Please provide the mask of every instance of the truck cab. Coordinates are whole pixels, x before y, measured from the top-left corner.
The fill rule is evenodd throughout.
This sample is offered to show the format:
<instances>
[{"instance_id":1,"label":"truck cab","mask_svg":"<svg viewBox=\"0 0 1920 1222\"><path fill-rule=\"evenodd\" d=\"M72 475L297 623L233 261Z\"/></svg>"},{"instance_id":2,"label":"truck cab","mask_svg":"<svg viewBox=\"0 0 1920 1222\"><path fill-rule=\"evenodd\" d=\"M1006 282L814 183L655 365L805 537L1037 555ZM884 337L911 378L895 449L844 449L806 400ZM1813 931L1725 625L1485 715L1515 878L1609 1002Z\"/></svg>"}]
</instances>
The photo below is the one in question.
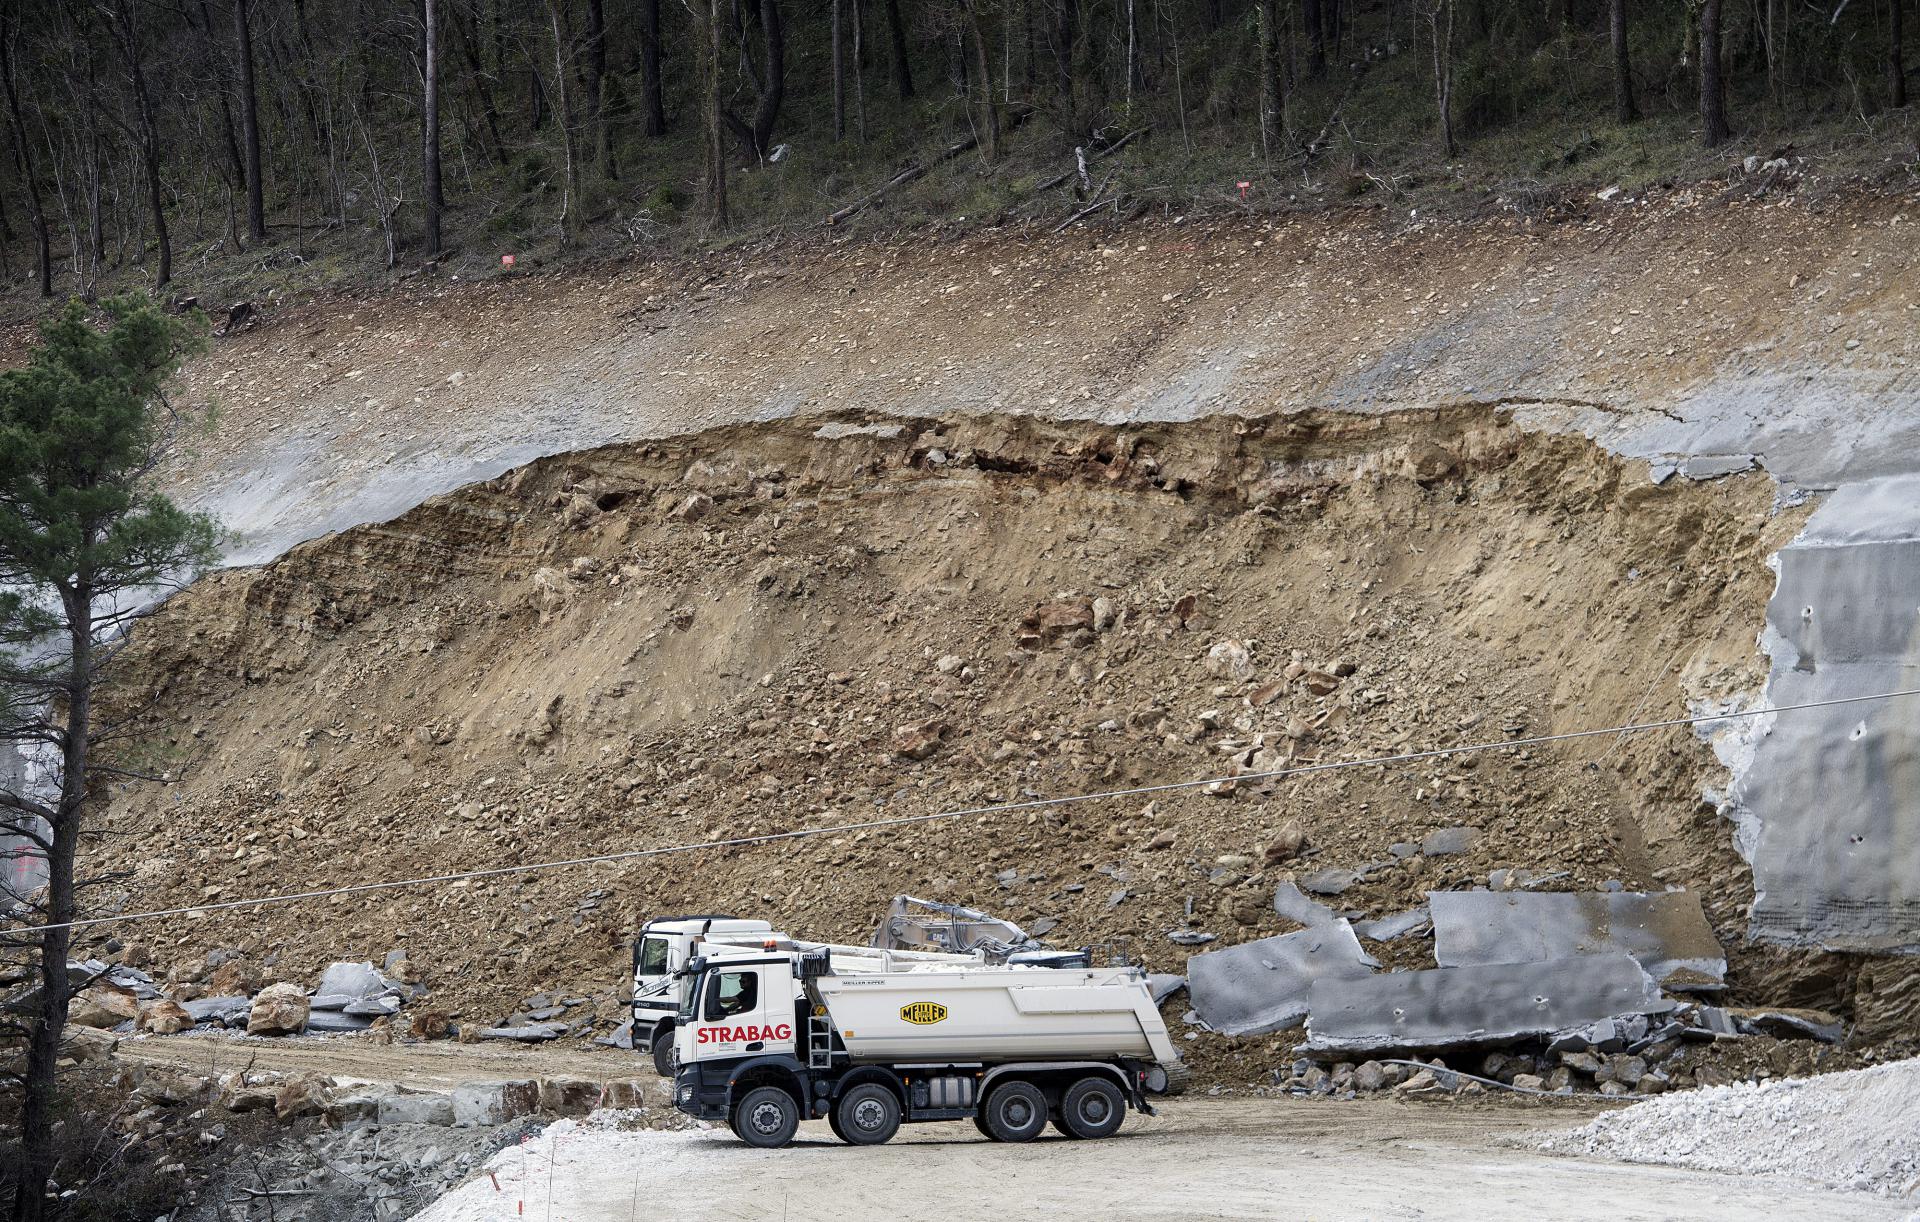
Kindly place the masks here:
<instances>
[{"instance_id":1,"label":"truck cab","mask_svg":"<svg viewBox=\"0 0 1920 1222\"><path fill-rule=\"evenodd\" d=\"M886 953L849 956L842 972L834 949L768 939L762 946L706 944L686 963L676 1019L675 1106L696 1118L725 1122L747 1144L768 1149L791 1142L802 1119L827 1119L834 1133L852 1145L889 1141L902 1122L968 1120L994 1141L1023 1142L1037 1137L1050 1121L1066 1137L1097 1139L1117 1131L1128 1108L1151 1113L1146 1094L1163 1093L1185 1073L1139 967L893 962Z\"/></svg>"},{"instance_id":2,"label":"truck cab","mask_svg":"<svg viewBox=\"0 0 1920 1222\"><path fill-rule=\"evenodd\" d=\"M695 945L706 939L756 939L773 935L772 925L763 920L739 918L722 914L662 916L646 922L633 945L632 1039L635 1050L651 1054L656 1070L668 1078L674 1074L674 1034L680 1003L676 974L684 968Z\"/></svg>"}]
</instances>

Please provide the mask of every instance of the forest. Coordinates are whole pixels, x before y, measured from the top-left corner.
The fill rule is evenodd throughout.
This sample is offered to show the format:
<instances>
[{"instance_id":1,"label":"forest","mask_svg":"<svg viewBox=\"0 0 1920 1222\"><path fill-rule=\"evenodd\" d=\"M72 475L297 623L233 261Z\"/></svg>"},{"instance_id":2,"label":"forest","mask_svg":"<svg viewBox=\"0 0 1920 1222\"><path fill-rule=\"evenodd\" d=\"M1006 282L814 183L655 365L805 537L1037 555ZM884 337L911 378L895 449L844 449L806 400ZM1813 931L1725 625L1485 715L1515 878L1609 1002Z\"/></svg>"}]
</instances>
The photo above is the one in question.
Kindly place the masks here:
<instances>
[{"instance_id":1,"label":"forest","mask_svg":"<svg viewBox=\"0 0 1920 1222\"><path fill-rule=\"evenodd\" d=\"M1517 188L1713 167L1695 155L1750 138L1774 145L1913 137L1904 36L1911 0L1 0L0 275L14 295L96 295L118 280L166 290L185 266L268 273L327 260L375 269L435 264L451 251L563 251L718 239L785 226L994 218L1045 192L1069 197L1054 213L1315 205L1444 185Z\"/></svg>"}]
</instances>

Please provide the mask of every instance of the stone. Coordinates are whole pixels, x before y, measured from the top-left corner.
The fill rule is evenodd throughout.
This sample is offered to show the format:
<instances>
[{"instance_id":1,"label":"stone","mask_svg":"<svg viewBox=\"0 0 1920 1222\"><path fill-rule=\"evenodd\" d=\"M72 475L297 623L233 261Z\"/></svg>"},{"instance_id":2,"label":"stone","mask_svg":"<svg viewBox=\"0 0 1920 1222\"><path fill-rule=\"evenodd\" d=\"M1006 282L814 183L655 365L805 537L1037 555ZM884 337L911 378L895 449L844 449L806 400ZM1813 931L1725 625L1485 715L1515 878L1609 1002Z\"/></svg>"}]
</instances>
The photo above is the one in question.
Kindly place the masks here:
<instances>
[{"instance_id":1,"label":"stone","mask_svg":"<svg viewBox=\"0 0 1920 1222\"><path fill-rule=\"evenodd\" d=\"M1086 600L1063 600L1040 603L1022 619L1017 641L1023 648L1038 649L1082 630L1092 633L1094 626L1094 615L1091 603Z\"/></svg>"},{"instance_id":2,"label":"stone","mask_svg":"<svg viewBox=\"0 0 1920 1222\"><path fill-rule=\"evenodd\" d=\"M382 996L370 998L348 1004L343 1010L344 1014L371 1018L390 1017L399 1013L401 1006L401 999L395 994L387 994Z\"/></svg>"},{"instance_id":3,"label":"stone","mask_svg":"<svg viewBox=\"0 0 1920 1222\"><path fill-rule=\"evenodd\" d=\"M1151 851L1165 850L1173 847L1176 840L1176 833L1168 829L1157 832L1147 843L1145 847Z\"/></svg>"},{"instance_id":4,"label":"stone","mask_svg":"<svg viewBox=\"0 0 1920 1222\"><path fill-rule=\"evenodd\" d=\"M567 1024L557 1023L532 1023L518 1026L485 1028L479 1032L480 1038L529 1043L545 1042L558 1038L568 1030Z\"/></svg>"},{"instance_id":5,"label":"stone","mask_svg":"<svg viewBox=\"0 0 1920 1222\"><path fill-rule=\"evenodd\" d=\"M1119 611L1118 606L1113 599L1105 596L1095 597L1091 604L1092 618L1092 626L1095 631L1102 632L1110 630L1117 622Z\"/></svg>"},{"instance_id":6,"label":"stone","mask_svg":"<svg viewBox=\"0 0 1920 1222\"><path fill-rule=\"evenodd\" d=\"M283 1083L274 1093L274 1110L277 1117L284 1120L306 1115L318 1114L324 1111L328 1102L328 1083L326 1079L313 1074L300 1074Z\"/></svg>"},{"instance_id":7,"label":"stone","mask_svg":"<svg viewBox=\"0 0 1920 1222\"><path fill-rule=\"evenodd\" d=\"M1520 1073L1513 1076L1511 1085L1524 1090L1538 1090L1543 1091L1547 1089L1546 1080L1541 1076L1529 1073Z\"/></svg>"},{"instance_id":8,"label":"stone","mask_svg":"<svg viewBox=\"0 0 1920 1222\"><path fill-rule=\"evenodd\" d=\"M1608 1066L1614 1080L1633 1084L1648 1073L1648 1068L1644 1060L1640 1057L1621 1054L1611 1057Z\"/></svg>"},{"instance_id":9,"label":"stone","mask_svg":"<svg viewBox=\"0 0 1920 1222\"><path fill-rule=\"evenodd\" d=\"M1439 829L1426 835L1421 842L1421 853L1427 857L1468 853L1480 839L1480 829L1462 826Z\"/></svg>"},{"instance_id":10,"label":"stone","mask_svg":"<svg viewBox=\"0 0 1920 1222\"><path fill-rule=\"evenodd\" d=\"M1209 676L1240 681L1250 680L1255 674L1248 649L1242 641L1230 639L1218 642L1208 650L1202 667Z\"/></svg>"},{"instance_id":11,"label":"stone","mask_svg":"<svg viewBox=\"0 0 1920 1222\"><path fill-rule=\"evenodd\" d=\"M312 1010L309 1014L305 1030L309 1033L348 1033L368 1030L374 1021L370 1018L349 1014L341 1010Z\"/></svg>"},{"instance_id":12,"label":"stone","mask_svg":"<svg viewBox=\"0 0 1920 1222\"><path fill-rule=\"evenodd\" d=\"M337 1094L330 1097L323 1114L326 1122L330 1127L349 1131L377 1124L379 1106L386 1093L379 1090L358 1090L349 1093Z\"/></svg>"},{"instance_id":13,"label":"stone","mask_svg":"<svg viewBox=\"0 0 1920 1222\"><path fill-rule=\"evenodd\" d=\"M1615 1097L1633 1093L1631 1087L1616 1081L1609 1080L1599 1083L1599 1093L1604 1096Z\"/></svg>"},{"instance_id":14,"label":"stone","mask_svg":"<svg viewBox=\"0 0 1920 1222\"><path fill-rule=\"evenodd\" d=\"M1574 1082L1573 1070L1565 1065L1549 1071L1545 1078L1545 1089L1559 1093L1568 1093L1573 1090Z\"/></svg>"},{"instance_id":15,"label":"stone","mask_svg":"<svg viewBox=\"0 0 1920 1222\"><path fill-rule=\"evenodd\" d=\"M1650 1074L1641 1076L1634 1084L1635 1093L1650 1095L1662 1093L1668 1088L1667 1080L1655 1075Z\"/></svg>"},{"instance_id":16,"label":"stone","mask_svg":"<svg viewBox=\"0 0 1920 1222\"><path fill-rule=\"evenodd\" d=\"M408 1124L451 1126L456 1120L454 1096L446 1093L417 1091L404 1088L397 1092L380 1097L376 1122L382 1126Z\"/></svg>"},{"instance_id":17,"label":"stone","mask_svg":"<svg viewBox=\"0 0 1920 1222\"><path fill-rule=\"evenodd\" d=\"M196 1023L216 1022L228 1027L244 1027L251 1007L249 999L244 996L213 996L184 1003L184 1008Z\"/></svg>"},{"instance_id":18,"label":"stone","mask_svg":"<svg viewBox=\"0 0 1920 1222\"><path fill-rule=\"evenodd\" d=\"M70 1004L69 1022L88 1027L111 1028L126 1020L138 1018L141 1010L141 1001L133 992L99 981L79 991Z\"/></svg>"},{"instance_id":19,"label":"stone","mask_svg":"<svg viewBox=\"0 0 1920 1222\"><path fill-rule=\"evenodd\" d=\"M247 1023L248 1034L270 1036L298 1034L305 1028L310 1012L307 996L299 985L287 981L268 986L253 997Z\"/></svg>"},{"instance_id":20,"label":"stone","mask_svg":"<svg viewBox=\"0 0 1920 1222\"><path fill-rule=\"evenodd\" d=\"M161 1035L174 1034L194 1026L194 1017L181 1005L169 999L157 999L143 1004L135 1021L135 1032L148 1032Z\"/></svg>"},{"instance_id":21,"label":"stone","mask_svg":"<svg viewBox=\"0 0 1920 1222\"><path fill-rule=\"evenodd\" d=\"M1356 884L1360 876L1355 871L1329 867L1309 874L1298 880L1300 889L1317 895L1338 896Z\"/></svg>"},{"instance_id":22,"label":"stone","mask_svg":"<svg viewBox=\"0 0 1920 1222\"><path fill-rule=\"evenodd\" d=\"M339 1010L357 1001L377 996L390 990L391 986L370 962L334 962L324 970L310 1000L311 1010Z\"/></svg>"},{"instance_id":23,"label":"stone","mask_svg":"<svg viewBox=\"0 0 1920 1222\"><path fill-rule=\"evenodd\" d=\"M491 1126L501 1124L517 1117L533 1114L538 1104L539 1094L536 1082L532 1080L465 1083L455 1088L452 1095L454 1122L459 1127Z\"/></svg>"},{"instance_id":24,"label":"stone","mask_svg":"<svg viewBox=\"0 0 1920 1222\"><path fill-rule=\"evenodd\" d=\"M918 761L927 759L940 749L949 728L945 722L934 719L923 722L900 725L893 732L890 743L892 753L900 758Z\"/></svg>"},{"instance_id":25,"label":"stone","mask_svg":"<svg viewBox=\"0 0 1920 1222\"><path fill-rule=\"evenodd\" d=\"M1311 695L1323 697L1331 695L1339 689L1341 681L1338 677L1319 670L1307 670L1302 680L1307 690Z\"/></svg>"},{"instance_id":26,"label":"stone","mask_svg":"<svg viewBox=\"0 0 1920 1222\"><path fill-rule=\"evenodd\" d=\"M206 983L211 996L250 996L262 987L263 981L261 970L257 965L242 959L229 958L216 967Z\"/></svg>"},{"instance_id":27,"label":"stone","mask_svg":"<svg viewBox=\"0 0 1920 1222\"><path fill-rule=\"evenodd\" d=\"M1377 1061L1369 1060L1359 1065L1353 1073L1352 1084L1355 1091L1373 1092L1384 1088L1387 1084L1386 1067Z\"/></svg>"},{"instance_id":28,"label":"stone","mask_svg":"<svg viewBox=\"0 0 1920 1222\"><path fill-rule=\"evenodd\" d=\"M714 508L714 499L705 493L693 493L675 505L666 516L673 520L687 522L695 522L706 516Z\"/></svg>"},{"instance_id":29,"label":"stone","mask_svg":"<svg viewBox=\"0 0 1920 1222\"><path fill-rule=\"evenodd\" d=\"M539 1114L547 1116L583 1116L594 1109L602 1091L598 1083L582 1079L554 1077L538 1079L536 1091L536 1107Z\"/></svg>"},{"instance_id":30,"label":"stone","mask_svg":"<svg viewBox=\"0 0 1920 1222\"><path fill-rule=\"evenodd\" d=\"M1269 866L1281 864L1298 856L1306 846L1307 838L1301 826L1296 821L1288 821L1282 825L1261 850L1261 858Z\"/></svg>"},{"instance_id":31,"label":"stone","mask_svg":"<svg viewBox=\"0 0 1920 1222\"><path fill-rule=\"evenodd\" d=\"M1589 1052L1564 1052L1560 1054L1561 1064L1570 1070L1590 1076L1598 1075L1605 1066L1600 1058Z\"/></svg>"}]
</instances>

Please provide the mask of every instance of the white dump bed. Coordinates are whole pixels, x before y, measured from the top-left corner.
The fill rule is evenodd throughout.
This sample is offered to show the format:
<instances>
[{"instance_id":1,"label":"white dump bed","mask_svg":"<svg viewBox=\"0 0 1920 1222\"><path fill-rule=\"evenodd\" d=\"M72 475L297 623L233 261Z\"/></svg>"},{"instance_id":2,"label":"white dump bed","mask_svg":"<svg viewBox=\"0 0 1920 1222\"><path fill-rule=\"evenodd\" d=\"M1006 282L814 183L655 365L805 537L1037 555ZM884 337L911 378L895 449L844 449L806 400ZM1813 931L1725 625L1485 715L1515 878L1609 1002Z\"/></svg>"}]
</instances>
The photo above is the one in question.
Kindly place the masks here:
<instances>
[{"instance_id":1,"label":"white dump bed","mask_svg":"<svg viewBox=\"0 0 1920 1222\"><path fill-rule=\"evenodd\" d=\"M1124 1056L1170 1064L1178 1059L1142 972L1124 967L1081 969L1007 967L862 973L857 966L836 960L834 972L811 981L852 1059L890 1063L1102 1059Z\"/></svg>"}]
</instances>

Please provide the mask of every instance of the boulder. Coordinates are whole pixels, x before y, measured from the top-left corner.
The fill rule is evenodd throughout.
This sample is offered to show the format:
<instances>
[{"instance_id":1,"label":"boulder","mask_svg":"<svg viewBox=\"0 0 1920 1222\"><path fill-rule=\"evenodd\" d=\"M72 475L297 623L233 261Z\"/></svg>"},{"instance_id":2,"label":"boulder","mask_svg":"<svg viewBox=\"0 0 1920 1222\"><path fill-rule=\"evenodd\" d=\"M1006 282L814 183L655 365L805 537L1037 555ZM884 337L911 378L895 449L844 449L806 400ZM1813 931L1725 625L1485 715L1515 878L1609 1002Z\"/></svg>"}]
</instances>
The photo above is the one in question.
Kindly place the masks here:
<instances>
[{"instance_id":1,"label":"boulder","mask_svg":"<svg viewBox=\"0 0 1920 1222\"><path fill-rule=\"evenodd\" d=\"M305 991L297 984L282 982L268 986L253 997L246 1026L251 1035L289 1035L301 1033L309 1020L310 1008Z\"/></svg>"},{"instance_id":2,"label":"boulder","mask_svg":"<svg viewBox=\"0 0 1920 1222\"><path fill-rule=\"evenodd\" d=\"M76 995L70 1005L69 1023L85 1027L109 1029L117 1026L122 1022L139 1017L141 1002L130 992L98 982Z\"/></svg>"},{"instance_id":3,"label":"boulder","mask_svg":"<svg viewBox=\"0 0 1920 1222\"><path fill-rule=\"evenodd\" d=\"M539 1095L537 1084L531 1080L465 1083L455 1088L452 1098L455 1125L462 1127L489 1126L504 1123L517 1117L532 1114L538 1105Z\"/></svg>"},{"instance_id":4,"label":"boulder","mask_svg":"<svg viewBox=\"0 0 1920 1222\"><path fill-rule=\"evenodd\" d=\"M451 1095L434 1092L418 1092L404 1089L397 1093L383 1096L378 1103L377 1123L383 1126L399 1124L426 1124L448 1126L455 1123L455 1104Z\"/></svg>"},{"instance_id":5,"label":"boulder","mask_svg":"<svg viewBox=\"0 0 1920 1222\"><path fill-rule=\"evenodd\" d=\"M135 1021L135 1032L150 1032L156 1034L174 1034L194 1026L194 1018L182 1005L167 999L159 999L143 1004Z\"/></svg>"},{"instance_id":6,"label":"boulder","mask_svg":"<svg viewBox=\"0 0 1920 1222\"><path fill-rule=\"evenodd\" d=\"M215 968L207 983L209 994L216 997L241 996L250 996L262 987L263 981L260 967L242 959L228 959Z\"/></svg>"},{"instance_id":7,"label":"boulder","mask_svg":"<svg viewBox=\"0 0 1920 1222\"><path fill-rule=\"evenodd\" d=\"M301 1074L283 1083L275 1093L273 1106L277 1117L284 1120L306 1115L320 1114L327 1109L329 1080L312 1074Z\"/></svg>"},{"instance_id":8,"label":"boulder","mask_svg":"<svg viewBox=\"0 0 1920 1222\"><path fill-rule=\"evenodd\" d=\"M1210 676L1238 681L1250 680L1254 675L1254 669L1247 646L1239 640L1228 639L1214 644L1208 651L1203 665L1206 673Z\"/></svg>"},{"instance_id":9,"label":"boulder","mask_svg":"<svg viewBox=\"0 0 1920 1222\"><path fill-rule=\"evenodd\" d=\"M408 1021L408 1034L417 1039L440 1039L450 1036L451 1021L450 1016L443 1011L433 1010L421 1010L410 1013Z\"/></svg>"}]
</instances>

